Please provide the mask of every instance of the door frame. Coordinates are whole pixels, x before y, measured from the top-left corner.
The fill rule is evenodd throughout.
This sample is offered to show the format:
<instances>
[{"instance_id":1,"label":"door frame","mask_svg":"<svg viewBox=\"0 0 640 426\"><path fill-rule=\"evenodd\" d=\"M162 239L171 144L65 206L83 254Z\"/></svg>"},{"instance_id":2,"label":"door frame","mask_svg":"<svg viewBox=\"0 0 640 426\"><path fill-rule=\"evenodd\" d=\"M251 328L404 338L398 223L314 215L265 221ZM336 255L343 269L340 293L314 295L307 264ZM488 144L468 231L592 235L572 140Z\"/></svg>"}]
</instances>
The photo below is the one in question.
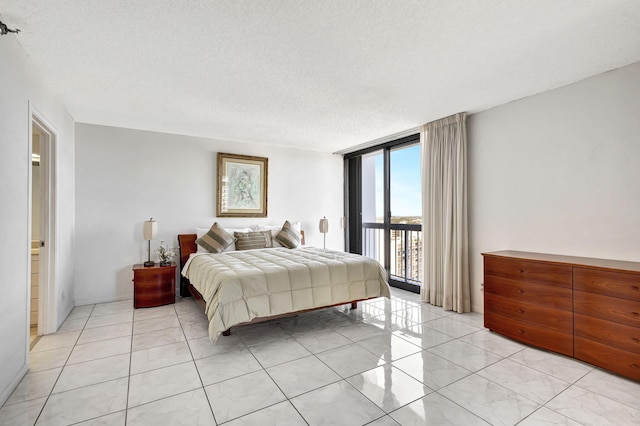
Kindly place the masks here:
<instances>
[{"instance_id":1,"label":"door frame","mask_svg":"<svg viewBox=\"0 0 640 426\"><path fill-rule=\"evenodd\" d=\"M30 309L31 287L30 283L31 271L31 262L32 218L33 213L32 198L32 164L33 126L37 127L40 133L47 137L40 139L40 164L41 184L40 240L45 242L44 247L40 247L39 262L39 290L38 313L38 335L50 334L56 332L56 301L55 296L56 280L55 256L56 236L56 149L58 132L42 113L29 102L29 127L28 160L29 164L28 183L28 210L29 214L28 229L28 274L29 280L27 301L28 305L27 314L28 318L27 322L30 326ZM29 346L29 338L27 338L27 346Z\"/></svg>"},{"instance_id":2,"label":"door frame","mask_svg":"<svg viewBox=\"0 0 640 426\"><path fill-rule=\"evenodd\" d=\"M362 193L362 156L379 151L383 157L384 214L382 226L385 242L384 247L383 266L387 272L387 278L391 286L416 293L420 292L422 286L393 279L390 274L391 258L391 248L390 244L392 227L391 220L390 182L391 170L391 152L395 149L420 143L420 134L416 133L402 138L343 155L345 166L345 215L347 219L347 225L345 245L348 252L362 254L362 205L361 201Z\"/></svg>"}]
</instances>

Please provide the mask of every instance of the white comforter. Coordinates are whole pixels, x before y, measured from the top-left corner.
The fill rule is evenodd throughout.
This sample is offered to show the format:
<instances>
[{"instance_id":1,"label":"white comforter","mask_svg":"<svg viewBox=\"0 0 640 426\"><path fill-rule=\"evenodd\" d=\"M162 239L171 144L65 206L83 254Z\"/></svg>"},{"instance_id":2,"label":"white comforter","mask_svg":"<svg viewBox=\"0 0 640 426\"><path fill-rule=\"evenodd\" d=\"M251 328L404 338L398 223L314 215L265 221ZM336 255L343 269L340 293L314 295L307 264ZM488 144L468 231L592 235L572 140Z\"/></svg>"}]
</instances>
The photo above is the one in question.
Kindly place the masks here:
<instances>
[{"instance_id":1,"label":"white comforter","mask_svg":"<svg viewBox=\"0 0 640 426\"><path fill-rule=\"evenodd\" d=\"M265 317L381 296L390 297L389 287L386 281L386 272L376 260L358 255L309 247L296 249L274 248L255 250L226 252L218 254L193 254L181 272L203 296L206 303L206 313L209 319L209 332L211 340L215 341L221 332L235 325L250 321L257 317Z\"/></svg>"}]
</instances>

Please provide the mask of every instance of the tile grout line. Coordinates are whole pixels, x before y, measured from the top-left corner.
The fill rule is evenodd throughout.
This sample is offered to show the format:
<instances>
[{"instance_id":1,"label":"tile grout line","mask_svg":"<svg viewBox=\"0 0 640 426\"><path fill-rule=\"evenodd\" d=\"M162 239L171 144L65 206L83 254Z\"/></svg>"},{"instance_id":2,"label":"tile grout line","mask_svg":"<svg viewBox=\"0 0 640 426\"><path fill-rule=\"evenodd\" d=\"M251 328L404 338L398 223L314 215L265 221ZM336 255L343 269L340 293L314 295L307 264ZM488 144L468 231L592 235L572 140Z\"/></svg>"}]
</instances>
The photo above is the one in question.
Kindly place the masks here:
<instances>
[{"instance_id":1,"label":"tile grout line","mask_svg":"<svg viewBox=\"0 0 640 426\"><path fill-rule=\"evenodd\" d=\"M360 395L366 400L370 402L374 407L378 408L383 415L372 420L365 424L369 424L383 418L389 416L395 423L395 419L391 418L387 412L381 407L380 407L366 395L364 394L347 380L350 378L371 370L366 370L362 372L354 374L348 377L344 377L342 376L330 366L316 355L332 350L341 348L349 345L354 344L375 356L372 351L358 343L366 339L355 341L329 326L329 328L338 333L345 338L351 341L353 343L346 344L341 346L316 353L312 353L318 360L337 375L341 379L327 384L326 384L318 388L307 391L295 396L294 398L298 397L305 394L318 390L343 381ZM392 368L394 368L392 361L387 361L382 366L388 365ZM404 405L407 405L425 397L427 395L423 395L423 396L412 401ZM431 389L432 393L437 392L433 389L432 389L425 384L415 379L420 383L430 389ZM291 403L302 418L306 421L295 405ZM412 345L421 350L422 348L419 347L410 342L406 342ZM388 333L390 338L393 337L393 333L389 331ZM293 339L304 347L301 342L299 342L291 335ZM398 369L410 377L412 377L402 370ZM368 337L371 338L378 337L376 335ZM381 367L379 365L373 368ZM415 354L410 354L410 356ZM403 357L398 359L405 358ZM398 409L402 407L396 408Z\"/></svg>"},{"instance_id":2,"label":"tile grout line","mask_svg":"<svg viewBox=\"0 0 640 426\"><path fill-rule=\"evenodd\" d=\"M393 364L393 362L400 360L427 350L421 347L414 344L405 340L405 342L411 344L420 350L418 352L401 357L397 359L386 362L381 366L388 365L392 368L395 368L415 380L423 386L425 386L432 391L407 403L388 412L387 412L381 407L373 401L366 395L364 394L347 380L348 378L344 379L347 383L365 398L371 402L375 406L379 408L384 414L384 415L378 418L373 420L366 424L369 424L387 416L397 423L397 422L390 414L402 408L426 397L430 395L438 392L437 390L432 388L422 381L417 379ZM366 372L372 370L366 370L363 372L357 373L349 377L350 378ZM381 367L378 364L374 369ZM454 338L452 339L456 340L459 338ZM393 336L393 333L389 333ZM436 354L432 355L440 356ZM362 347L366 350L367 348ZM359 342L354 342L357 344ZM474 413L470 413L474 415ZM400 336L395 336L398 337ZM362 339L365 340L367 339ZM358 345L361 346L363 345Z\"/></svg>"},{"instance_id":3,"label":"tile grout line","mask_svg":"<svg viewBox=\"0 0 640 426\"><path fill-rule=\"evenodd\" d=\"M378 406L365 395L348 382L347 378L346 378L341 375L330 366L317 356L319 354L344 347L355 343L357 346L361 347L358 343L340 333L329 326L330 329L352 342L351 343L343 345L330 349L316 353L311 353L315 358L332 371L339 377L339 380L329 383L314 389L309 390L293 397L296 398L309 393L344 381L346 385L352 388L375 406L379 408ZM307 424L309 424L302 414L286 395L291 404ZM380 410L385 414L377 419L384 417L387 414L380 407ZM304 345L292 336L293 339L304 347ZM370 352L365 348L361 348L368 352ZM361 374L362 373L357 373L354 375ZM376 418L371 421L377 420Z\"/></svg>"},{"instance_id":4,"label":"tile grout line","mask_svg":"<svg viewBox=\"0 0 640 426\"><path fill-rule=\"evenodd\" d=\"M296 406L291 402L291 398L285 393L281 387L271 375L264 366L257 358L253 353L249 347L247 348L254 358L260 365L265 373L280 391L285 398L285 401L290 404L304 422L308 425L310 424L308 422L300 412ZM278 327L284 331L287 336L295 341L307 350L309 350L299 342L291 335L288 332L278 325ZM280 401L262 409L266 408L282 403L284 401ZM274 367L285 364L287 362L279 364L270 367L268 368ZM248 413L244 415L239 417L239 418L252 413ZM260 409L252 412L253 413L259 411ZM307 357L299 358L297 359L302 359ZM294 360L288 361L289 362L296 361ZM272 342L268 342L267 344Z\"/></svg>"},{"instance_id":5,"label":"tile grout line","mask_svg":"<svg viewBox=\"0 0 640 426\"><path fill-rule=\"evenodd\" d=\"M347 382L346 378L343 378L329 366L322 361L315 353L311 353L309 356L313 355L314 356L328 368L332 371L334 371L339 378L340 376L340 380L331 383L336 383L343 380ZM133 352L133 350L131 346L130 355L129 374L129 379L131 375L130 373L131 371L131 356ZM359 346L358 342L354 341L346 336L343 335L343 336L352 343L350 343L348 344L353 344L354 343ZM291 334L285 331L285 335L286 334L291 338L295 340L298 344L300 344ZM260 361L256 359L256 360L262 368L268 374L265 367L264 366ZM334 331L340 333L336 329L331 326L327 326L330 327L328 328ZM191 351L190 345L189 348L191 353L192 359L195 363L195 359L193 358L193 354ZM184 330L182 327L182 323L180 321L180 326L182 329L184 336ZM290 401L290 399L285 395L284 395L284 391L283 394L287 400ZM89 317L85 322L85 326L88 321L88 320L91 316L91 313ZM132 329L134 326L134 324L135 318L132 322ZM185 336L185 340L187 343L188 346L188 341L186 338L186 334ZM255 358L255 355L251 351L249 348L249 350ZM371 352L366 348L362 348L369 352ZM201 376L200 378L201 382L203 385L204 388L204 384L202 382ZM279 387L276 382L276 386L281 390L280 387ZM132 339L133 341L133 333L133 329L132 331ZM337 349L339 348L337 348L333 348L331 349L328 350ZM270 343L272 342L265 342L265 344ZM281 329L282 329L279 325L277 326ZM68 358L71 356L69 354L69 356L67 359L68 362ZM273 380L270 375L268 376ZM127 403L127 409L128 407L128 401ZM346 345L342 345L344 346L348 345L347 343ZM178 315L178 319L179 321L179 317ZM245 346L246 348L246 344L245 342ZM66 367L66 363L65 361L65 365ZM74 350L70 351L73 352L73 351ZM325 351L324 351L322 352L327 352ZM297 395L295 396L300 396L298 395ZM342 335L341 332L340 334ZM340 347L342 347L341 345ZM75 348L75 345L74 346ZM304 345L303 346L304 348ZM248 350L248 347L247 348ZM129 389L128 390L129 392ZM365 397L366 399L366 396Z\"/></svg>"},{"instance_id":6,"label":"tile grout line","mask_svg":"<svg viewBox=\"0 0 640 426\"><path fill-rule=\"evenodd\" d=\"M215 424L217 425L218 423L210 401L208 393L206 391L204 383L201 375L196 363L196 360L188 340L180 319L180 314L179 316L176 310L176 316L178 317L178 321L184 337L188 349L191 356L191 361L197 374L200 381L202 391L205 397ZM174 308L175 311L175 305Z\"/></svg>"},{"instance_id":7,"label":"tile grout line","mask_svg":"<svg viewBox=\"0 0 640 426\"><path fill-rule=\"evenodd\" d=\"M271 375L263 363L261 363L251 349L246 344L240 334L238 339L251 354L253 358L276 386L284 396L284 400L266 406L241 415L232 419L227 420L225 423L253 414L259 411L276 405L286 401L293 407L307 425L309 423L298 410L291 400L303 395L310 393L331 385L344 381L352 388L356 390L366 400L382 411L383 415L369 422L375 422L386 417L393 421L396 421L391 416L391 414L430 395L436 394L440 397L445 399L454 405L459 407L468 413L479 419L484 419L484 418L464 408L464 407L440 393L441 390L474 375L481 377L497 386L506 390L509 392L513 392L521 397L531 401L529 398L514 391L508 387L494 381L494 379L481 376L479 373L504 360L509 360L536 371L541 374L558 379L554 375L540 370L532 365L525 363L526 360L519 362L511 357L533 347L526 346L512 353L503 356L481 346L477 343L474 343L463 340L473 334L484 331L482 328L476 331L457 337L450 336L452 340L425 349L405 339L401 336L398 336L389 331L390 338L394 336L414 346L419 350L415 353L406 355L394 360L385 361L384 365L388 365L396 368L414 379L430 389L423 381L412 376L401 368L395 366L393 363L420 353L425 352L448 361L449 360L440 355L431 351L431 349L450 343L458 341L472 346L478 349L496 355L498 360L488 364L477 370L471 371L466 376L449 383L437 390L433 389L427 394L420 397L392 410L388 413L365 395L347 380L350 378L366 372L372 370L371 368L362 372L354 374L348 377L343 377L321 359L318 355L353 344L371 354L376 355L378 353L362 345L363 339L356 341L347 337L338 331L337 328L350 326L355 324L362 323L363 318L354 318L347 313L337 310L334 314L338 314L342 317L350 318L354 320L351 324L345 323L334 323L334 321L329 321L334 325L327 325L325 322L326 330L330 330L339 334L349 341L350 343L316 353L311 352L306 346L299 342L293 334L283 328L284 322L279 321L273 322L277 327L284 332L285 335L307 350L310 354L302 357L270 366L269 368L277 367L287 363L313 356L332 372L339 378L335 381L305 392L290 398L283 392L280 386ZM568 384L564 389L553 396L543 403L532 402L538 406L531 412L516 422L518 425L532 416L537 412L544 407L559 415L567 418L573 420L572 418L551 409L546 405L572 388L575 387L607 400L612 400L611 397L591 390L583 387L577 383L582 379L598 369L593 368L583 373L571 382L564 382ZM68 364L75 349L81 346L78 342L83 333L86 329L86 326L92 316L96 306L97 305L93 305L84 325L75 341L71 347L71 350L67 356L61 369L38 414L35 418L37 422L42 415L53 394L53 390L59 382L66 367L77 364ZM188 349L191 356L191 360L185 362L192 362L198 375L200 386L196 389L201 389L205 394L210 411L215 421L215 417L209 397L206 391L202 377L196 363L193 351L188 339L184 327L189 324L183 324L174 305L173 310L176 314L181 331ZM128 420L129 402L129 397L131 380L133 349L133 341L135 336L133 332L136 323L134 310L132 323L131 336L129 355L129 364L127 392L125 412L125 424ZM142 406L178 395L194 391L190 390L181 392L136 406L137 407ZM255 372L249 372L218 382L220 383L250 374ZM254 345L251 347L256 347L262 345L267 345L284 339L280 338L269 342L264 342L259 345ZM171 345L179 342L174 342L143 349L146 350ZM320 321L331 320L335 317L332 312L331 318L327 317L317 318L316 321ZM223 356L227 351L200 358L204 359L218 355ZM454 362L453 364L462 368L468 371L468 368ZM464 326L475 327L475 326L459 321ZM94 417L98 418L116 413L116 412ZM635 410L636 408L625 403L622 404ZM443 333L436 329L426 326L434 331ZM153 371L164 367L160 367L148 371ZM447 316L442 317L434 320L447 318ZM376 365L373 369L380 367ZM452 318L456 322L458 319ZM110 340L109 338L102 341ZM85 419L84 421L93 419ZM67 391L72 391L72 388ZM314 332L318 330L311 330ZM104 359L104 357L97 359ZM48 369L40 371L47 371ZM197 338L191 340L197 340Z\"/></svg>"},{"instance_id":8,"label":"tile grout line","mask_svg":"<svg viewBox=\"0 0 640 426\"><path fill-rule=\"evenodd\" d=\"M284 331L287 336L310 352L310 355L300 358L274 365L268 368L280 366L284 364L306 358L314 357L338 376L339 379L314 389L309 390L296 395L290 398L282 389L263 365L255 356L248 346L247 347L257 361L263 368L265 372L282 393L286 399L307 425L309 425L308 421L302 414L291 400L319 389L341 382L346 380L332 368L321 360L317 355L317 354L344 347L354 343L351 339L341 334L330 326L328 326L330 330L336 332L351 342L340 346L316 353L312 352L292 335L285 330L279 325L277 326ZM272 342L265 342L264 344L274 343ZM275 403L270 406L276 405Z\"/></svg>"},{"instance_id":9,"label":"tile grout line","mask_svg":"<svg viewBox=\"0 0 640 426\"><path fill-rule=\"evenodd\" d=\"M273 324L277 325L287 336L295 341L311 353L308 355L300 358L274 365L268 368L280 366L284 364L306 358L314 357L338 376L339 379L314 389L303 392L290 398L282 389L263 365L256 357L249 347L239 334L239 338L264 371L284 396L286 399L296 411L307 425L310 425L306 419L291 400L314 391L346 380L332 368L321 360L317 355L318 354L312 352L292 335L285 330L275 321ZM347 337L334 330L329 325L329 329L336 332L351 342L347 344L319 352L321 353L340 348L356 343ZM273 341L265 342L254 346L266 345L278 341L277 339ZM238 417L239 418L261 410L259 409ZM276 405L285 401L280 401L280 402L272 404L267 407L263 407L262 409ZM217 383L235 379L236 378L230 378ZM253 373L253 372L237 376L240 377ZM228 421L234 420L233 418Z\"/></svg>"},{"instance_id":10,"label":"tile grout line","mask_svg":"<svg viewBox=\"0 0 640 426\"><path fill-rule=\"evenodd\" d=\"M621 378L626 381L631 380L606 371L601 368L596 366L591 370L583 375L578 379L575 382L571 383L571 386L575 386L586 391L607 399L617 402L635 410L640 412L640 406L633 406L625 402L621 401L617 401L608 396L586 388L582 386L578 383L580 381L588 375L593 373L594 371L598 371L613 375L617 378Z\"/></svg>"},{"instance_id":11,"label":"tile grout line","mask_svg":"<svg viewBox=\"0 0 640 426\"><path fill-rule=\"evenodd\" d=\"M131 371L133 352L134 326L135 328L135 306L132 315L131 330L131 334L129 356L129 364L127 380L127 389L125 403L125 410L124 408L125 414L125 426L128 420L129 404L129 398L131 383Z\"/></svg>"},{"instance_id":12,"label":"tile grout line","mask_svg":"<svg viewBox=\"0 0 640 426\"><path fill-rule=\"evenodd\" d=\"M43 405L40 410L35 420L34 425L39 421L40 417L44 411L45 407L46 407L58 381L64 370L71 355L77 344L77 342L85 328L88 321L91 316L91 314L95 308L95 303L91 309L83 327L75 341L70 352L65 361L56 380L50 390Z\"/></svg>"}]
</instances>

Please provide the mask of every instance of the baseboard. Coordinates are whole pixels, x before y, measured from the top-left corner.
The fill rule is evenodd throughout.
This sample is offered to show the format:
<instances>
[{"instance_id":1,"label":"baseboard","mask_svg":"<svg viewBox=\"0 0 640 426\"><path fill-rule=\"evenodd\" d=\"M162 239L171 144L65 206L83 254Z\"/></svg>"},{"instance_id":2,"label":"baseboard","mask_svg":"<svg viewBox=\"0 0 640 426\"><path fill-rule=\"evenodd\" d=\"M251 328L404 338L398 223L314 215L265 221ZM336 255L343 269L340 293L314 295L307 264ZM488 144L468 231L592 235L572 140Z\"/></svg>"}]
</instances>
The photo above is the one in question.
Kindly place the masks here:
<instances>
[{"instance_id":1,"label":"baseboard","mask_svg":"<svg viewBox=\"0 0 640 426\"><path fill-rule=\"evenodd\" d=\"M58 321L60 323L56 325L56 333L57 331L65 320L66 320L69 315L73 310L75 308L75 304L73 303L69 303L66 308L65 311L61 317L62 319Z\"/></svg>"},{"instance_id":2,"label":"baseboard","mask_svg":"<svg viewBox=\"0 0 640 426\"><path fill-rule=\"evenodd\" d=\"M0 394L0 407L2 407L23 378L26 374L28 370L28 365L24 364L17 374L14 377L14 378Z\"/></svg>"},{"instance_id":3,"label":"baseboard","mask_svg":"<svg viewBox=\"0 0 640 426\"><path fill-rule=\"evenodd\" d=\"M76 299L75 302L75 306L73 307L78 307L87 305L98 304L118 302L130 300L133 305L133 295L130 296L121 298L119 298L114 300L94 299Z\"/></svg>"},{"instance_id":4,"label":"baseboard","mask_svg":"<svg viewBox=\"0 0 640 426\"><path fill-rule=\"evenodd\" d=\"M472 312L479 313L484 313L484 304L482 300L480 303L476 303L472 304L471 309Z\"/></svg>"}]
</instances>

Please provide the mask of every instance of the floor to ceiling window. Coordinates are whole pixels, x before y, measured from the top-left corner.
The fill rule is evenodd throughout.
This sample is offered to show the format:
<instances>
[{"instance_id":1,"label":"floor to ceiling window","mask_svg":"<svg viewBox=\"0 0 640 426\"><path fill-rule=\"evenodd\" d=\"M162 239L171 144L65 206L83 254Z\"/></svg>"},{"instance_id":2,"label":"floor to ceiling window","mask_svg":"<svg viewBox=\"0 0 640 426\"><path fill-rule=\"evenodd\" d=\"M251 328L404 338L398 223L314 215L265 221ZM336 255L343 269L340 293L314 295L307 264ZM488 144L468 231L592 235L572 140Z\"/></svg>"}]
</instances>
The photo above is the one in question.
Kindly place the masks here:
<instances>
[{"instance_id":1,"label":"floor to ceiling window","mask_svg":"<svg viewBox=\"0 0 640 426\"><path fill-rule=\"evenodd\" d=\"M387 270L391 285L412 291L419 292L423 277L422 226L421 176L419 135L415 135L369 149L345 155L346 202L348 230L347 234L347 247L349 251L377 259Z\"/></svg>"}]
</instances>

